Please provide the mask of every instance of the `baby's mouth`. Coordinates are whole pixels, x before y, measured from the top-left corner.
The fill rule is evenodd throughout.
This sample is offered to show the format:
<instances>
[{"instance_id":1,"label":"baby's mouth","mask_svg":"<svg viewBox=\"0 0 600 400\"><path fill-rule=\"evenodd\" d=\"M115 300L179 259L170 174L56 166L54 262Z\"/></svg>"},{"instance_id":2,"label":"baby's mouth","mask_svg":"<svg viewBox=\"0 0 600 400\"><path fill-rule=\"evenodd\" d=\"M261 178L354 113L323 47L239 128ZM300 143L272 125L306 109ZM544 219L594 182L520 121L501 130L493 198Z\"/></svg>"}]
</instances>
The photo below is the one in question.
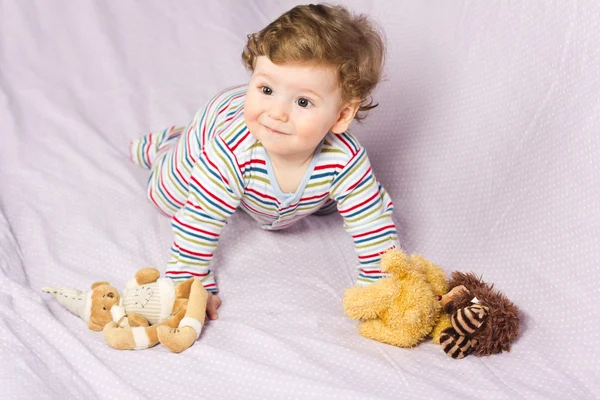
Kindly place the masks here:
<instances>
[{"instance_id":1,"label":"baby's mouth","mask_svg":"<svg viewBox=\"0 0 600 400\"><path fill-rule=\"evenodd\" d=\"M269 127L265 125L263 126L270 132L268 133L279 135L288 135L287 133L272 129Z\"/></svg>"}]
</instances>

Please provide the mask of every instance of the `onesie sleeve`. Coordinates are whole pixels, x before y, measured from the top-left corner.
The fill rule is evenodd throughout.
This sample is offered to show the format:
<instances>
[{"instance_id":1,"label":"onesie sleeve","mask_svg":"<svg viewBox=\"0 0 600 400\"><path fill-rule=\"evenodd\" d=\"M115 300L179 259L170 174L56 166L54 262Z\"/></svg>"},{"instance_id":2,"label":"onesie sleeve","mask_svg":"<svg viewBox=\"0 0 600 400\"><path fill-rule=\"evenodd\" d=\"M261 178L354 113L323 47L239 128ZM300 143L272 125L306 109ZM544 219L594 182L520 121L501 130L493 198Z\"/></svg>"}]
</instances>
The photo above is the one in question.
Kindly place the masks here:
<instances>
[{"instance_id":1,"label":"onesie sleeve","mask_svg":"<svg viewBox=\"0 0 600 400\"><path fill-rule=\"evenodd\" d=\"M392 219L393 205L391 198L375 177L369 160L364 148L360 148L337 175L334 179L330 192L330 197L337 202L338 213L343 217L344 229L352 236L359 263L358 267L359 271L357 280L357 284L366 285L371 283L386 275L380 270L380 255L388 249L394 247L399 247L396 228Z\"/></svg>"},{"instance_id":2,"label":"onesie sleeve","mask_svg":"<svg viewBox=\"0 0 600 400\"><path fill-rule=\"evenodd\" d=\"M216 293L218 290L210 264L222 230L230 216L234 213L238 206L243 192L243 182L241 170L238 165L236 156L221 137L217 135L205 144L198 159L194 163L189 182L189 193L186 203L172 218L172 225L174 236L173 244L170 251L171 255L165 275L170 278L177 280L184 280L194 276L200 279L207 290Z\"/></svg>"},{"instance_id":3,"label":"onesie sleeve","mask_svg":"<svg viewBox=\"0 0 600 400\"><path fill-rule=\"evenodd\" d=\"M229 121L233 118L232 115L240 108L239 99L246 91L246 86L238 86L226 89L212 97L206 104L206 105L197 112L192 121L184 130L184 135L185 139L179 141L177 147L173 160L166 160L177 166L177 173L182 175L183 182L179 181L174 174L175 178L173 183L179 186L179 190L186 191L185 183L187 184L185 178L189 177L196 163L197 154L212 140L228 126Z\"/></svg>"}]
</instances>

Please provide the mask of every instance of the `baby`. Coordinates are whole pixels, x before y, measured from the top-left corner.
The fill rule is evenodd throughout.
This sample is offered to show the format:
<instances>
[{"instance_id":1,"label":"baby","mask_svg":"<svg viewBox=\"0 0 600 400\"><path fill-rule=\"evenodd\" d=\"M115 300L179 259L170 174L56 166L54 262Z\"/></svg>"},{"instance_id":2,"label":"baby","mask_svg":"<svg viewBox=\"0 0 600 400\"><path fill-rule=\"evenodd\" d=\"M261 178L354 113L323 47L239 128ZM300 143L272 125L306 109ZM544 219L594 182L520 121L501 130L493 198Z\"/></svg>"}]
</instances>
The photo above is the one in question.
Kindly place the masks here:
<instances>
[{"instance_id":1,"label":"baby","mask_svg":"<svg viewBox=\"0 0 600 400\"><path fill-rule=\"evenodd\" d=\"M358 284L369 284L383 276L379 266L380 254L390 247L398 246L396 228L392 220L393 205L390 197L375 177L365 150L347 130L352 121L362 119L367 111L374 108L370 95L380 79L385 49L382 39L365 16L352 14L342 6L310 5L296 7L285 13L258 33L250 34L241 58L252 75L248 85L229 88L214 96L186 128L171 128L159 133L152 133L131 143L131 160L151 169L147 195L157 208L172 219L174 239L165 276L179 281L196 276L211 294L207 312L209 318L216 319L221 300L210 263L221 232L228 218L240 207L260 223L263 229L275 230L284 228L310 214L324 214L337 210L344 220L344 229L352 236L359 261Z\"/></svg>"}]
</instances>

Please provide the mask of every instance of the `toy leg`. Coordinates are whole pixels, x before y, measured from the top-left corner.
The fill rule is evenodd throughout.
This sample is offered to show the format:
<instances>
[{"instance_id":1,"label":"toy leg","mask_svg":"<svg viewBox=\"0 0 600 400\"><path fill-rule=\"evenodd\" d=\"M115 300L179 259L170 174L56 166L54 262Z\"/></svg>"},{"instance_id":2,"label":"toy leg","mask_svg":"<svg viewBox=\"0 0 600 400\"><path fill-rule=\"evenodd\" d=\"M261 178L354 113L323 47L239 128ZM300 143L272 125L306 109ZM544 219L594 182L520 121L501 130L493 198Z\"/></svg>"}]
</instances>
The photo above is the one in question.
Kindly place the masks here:
<instances>
[{"instance_id":1,"label":"toy leg","mask_svg":"<svg viewBox=\"0 0 600 400\"><path fill-rule=\"evenodd\" d=\"M359 333L364 337L385 343L400 347L414 347L421 339L427 335L427 332L414 334L416 333L408 331L393 329L383 324L382 320L367 320L369 321L364 321L359 324Z\"/></svg>"},{"instance_id":2,"label":"toy leg","mask_svg":"<svg viewBox=\"0 0 600 400\"><path fill-rule=\"evenodd\" d=\"M192 285L195 280L195 278L190 278L185 281L178 283L175 288L175 293L176 299L189 299Z\"/></svg>"},{"instance_id":3,"label":"toy leg","mask_svg":"<svg viewBox=\"0 0 600 400\"><path fill-rule=\"evenodd\" d=\"M448 328L452 328L452 324L448 315L444 313L442 313L439 318L438 323L434 326L433 330L430 334L432 338L432 343L436 344L440 344L440 336L443 331Z\"/></svg>"},{"instance_id":4,"label":"toy leg","mask_svg":"<svg viewBox=\"0 0 600 400\"><path fill-rule=\"evenodd\" d=\"M385 310L389 305L389 303L394 294L395 290L391 279L380 279L379 281L365 287L355 286L348 288L345 292L343 302L346 315L352 319L359 320L357 319L366 320L378 318L379 314Z\"/></svg>"},{"instance_id":5,"label":"toy leg","mask_svg":"<svg viewBox=\"0 0 600 400\"><path fill-rule=\"evenodd\" d=\"M139 315L135 314L130 314L132 315L127 315L127 320L129 324L130 327L148 327L149 323L147 319Z\"/></svg>"},{"instance_id":6,"label":"toy leg","mask_svg":"<svg viewBox=\"0 0 600 400\"><path fill-rule=\"evenodd\" d=\"M472 353L474 348L474 344L473 339L469 339L465 336L459 335L454 328L448 328L442 332L440 336L440 343L445 353L453 358L457 359L461 359L467 356Z\"/></svg>"},{"instance_id":7,"label":"toy leg","mask_svg":"<svg viewBox=\"0 0 600 400\"><path fill-rule=\"evenodd\" d=\"M158 324L150 326L130 327L120 327L117 323L112 321L105 326L103 330L104 337L108 345L114 349L127 350L140 350L155 346L159 342L157 333L157 329L162 326L170 327L174 328L178 325L185 315L185 311L182 310L168 319Z\"/></svg>"},{"instance_id":8,"label":"toy leg","mask_svg":"<svg viewBox=\"0 0 600 400\"><path fill-rule=\"evenodd\" d=\"M176 314L178 312L182 310L185 312L187 308L188 303L189 299L176 298L173 307L172 314Z\"/></svg>"},{"instance_id":9,"label":"toy leg","mask_svg":"<svg viewBox=\"0 0 600 400\"><path fill-rule=\"evenodd\" d=\"M157 331L159 342L173 352L179 353L188 348L196 341L200 334L205 320L207 303L209 294L198 279L193 279L190 292L187 309L184 317L179 324L179 328L175 328L164 326L159 327Z\"/></svg>"},{"instance_id":10,"label":"toy leg","mask_svg":"<svg viewBox=\"0 0 600 400\"><path fill-rule=\"evenodd\" d=\"M420 255L416 255L412 254L410 258L413 263L420 265L421 269L426 276L427 281L431 284L433 291L435 295L442 295L448 292L448 285L444 270L443 271L440 267L425 259Z\"/></svg>"},{"instance_id":11,"label":"toy leg","mask_svg":"<svg viewBox=\"0 0 600 400\"><path fill-rule=\"evenodd\" d=\"M175 294L176 298L173 307L172 313L174 314L181 310L186 310L189 300L192 285L196 278L190 278L185 281L178 283L175 287Z\"/></svg>"}]
</instances>

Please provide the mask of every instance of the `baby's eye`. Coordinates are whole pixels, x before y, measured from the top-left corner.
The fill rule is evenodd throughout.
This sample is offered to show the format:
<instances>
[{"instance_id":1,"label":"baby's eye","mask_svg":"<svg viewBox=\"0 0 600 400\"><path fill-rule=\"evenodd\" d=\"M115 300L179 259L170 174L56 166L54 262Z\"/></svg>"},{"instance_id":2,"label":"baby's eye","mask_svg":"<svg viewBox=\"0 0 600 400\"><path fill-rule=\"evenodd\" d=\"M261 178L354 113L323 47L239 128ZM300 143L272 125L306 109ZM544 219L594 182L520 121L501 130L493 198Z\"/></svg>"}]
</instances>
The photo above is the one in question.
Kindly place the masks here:
<instances>
[{"instance_id":1,"label":"baby's eye","mask_svg":"<svg viewBox=\"0 0 600 400\"><path fill-rule=\"evenodd\" d=\"M296 102L299 106L305 108L311 106L312 106L312 104L308 99L304 98L299 98Z\"/></svg>"},{"instance_id":2,"label":"baby's eye","mask_svg":"<svg viewBox=\"0 0 600 400\"><path fill-rule=\"evenodd\" d=\"M267 86L263 86L261 89L263 94L268 95L272 95L273 92L272 89Z\"/></svg>"}]
</instances>

